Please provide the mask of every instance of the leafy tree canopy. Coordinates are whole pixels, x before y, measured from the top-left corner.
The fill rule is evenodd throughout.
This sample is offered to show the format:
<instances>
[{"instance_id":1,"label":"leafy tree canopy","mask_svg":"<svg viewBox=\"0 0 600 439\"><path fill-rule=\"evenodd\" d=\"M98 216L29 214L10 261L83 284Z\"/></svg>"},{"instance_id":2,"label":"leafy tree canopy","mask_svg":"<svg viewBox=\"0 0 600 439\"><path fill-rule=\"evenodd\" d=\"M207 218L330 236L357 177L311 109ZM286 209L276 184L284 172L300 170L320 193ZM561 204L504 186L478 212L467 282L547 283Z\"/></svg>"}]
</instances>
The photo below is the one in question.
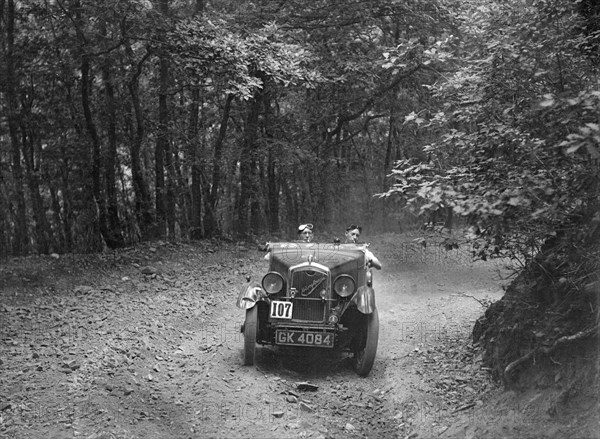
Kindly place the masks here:
<instances>
[{"instance_id":1,"label":"leafy tree canopy","mask_svg":"<svg viewBox=\"0 0 600 439\"><path fill-rule=\"evenodd\" d=\"M254 92L263 87L266 79L283 86L300 85L310 88L323 79L318 72L310 67L312 55L304 48L297 44L285 43L281 30L275 23L270 23L251 33L232 31L224 19L197 18L178 23L169 37L172 53L178 54L178 60L182 69L198 82L210 88L214 81L225 82L226 92L245 100L252 98Z\"/></svg>"},{"instance_id":2,"label":"leafy tree canopy","mask_svg":"<svg viewBox=\"0 0 600 439\"><path fill-rule=\"evenodd\" d=\"M410 159L399 161L392 173L396 182L382 197L400 197L408 207L421 214L431 214L448 208L467 219L477 238L484 241L479 256L506 255L526 259L533 254L543 240L558 233L574 233L598 210L600 142L598 119L600 104L596 72L592 61L581 48L589 42L589 38L577 30L583 27L583 18L575 12L576 3L537 1L518 5L492 2L479 4L464 14L475 19L478 26L465 26L461 42L451 59L445 55L446 60L456 62L456 71L429 88L432 96L439 104L439 112L422 114L412 113L405 118L405 123L438 134L434 141L422 146L426 161Z\"/></svg>"}]
</instances>

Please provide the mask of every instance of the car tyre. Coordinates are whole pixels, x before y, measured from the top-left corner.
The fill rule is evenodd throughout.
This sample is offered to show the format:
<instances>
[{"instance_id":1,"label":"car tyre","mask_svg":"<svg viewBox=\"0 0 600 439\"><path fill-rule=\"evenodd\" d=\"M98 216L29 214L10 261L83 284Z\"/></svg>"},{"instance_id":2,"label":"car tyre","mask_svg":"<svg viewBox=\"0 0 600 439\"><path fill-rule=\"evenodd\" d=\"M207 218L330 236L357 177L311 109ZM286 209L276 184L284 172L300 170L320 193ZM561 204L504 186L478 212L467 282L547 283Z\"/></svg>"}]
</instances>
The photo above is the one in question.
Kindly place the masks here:
<instances>
[{"instance_id":1,"label":"car tyre","mask_svg":"<svg viewBox=\"0 0 600 439\"><path fill-rule=\"evenodd\" d=\"M364 315L364 322L361 333L359 340L354 351L353 363L353 367L355 371L359 376L366 377L370 372L374 363L378 345L379 321L377 309L374 309L371 314Z\"/></svg>"},{"instance_id":2,"label":"car tyre","mask_svg":"<svg viewBox=\"0 0 600 439\"><path fill-rule=\"evenodd\" d=\"M253 365L255 360L256 344L258 318L257 305L251 308L246 310L246 316L244 326L244 365Z\"/></svg>"}]
</instances>

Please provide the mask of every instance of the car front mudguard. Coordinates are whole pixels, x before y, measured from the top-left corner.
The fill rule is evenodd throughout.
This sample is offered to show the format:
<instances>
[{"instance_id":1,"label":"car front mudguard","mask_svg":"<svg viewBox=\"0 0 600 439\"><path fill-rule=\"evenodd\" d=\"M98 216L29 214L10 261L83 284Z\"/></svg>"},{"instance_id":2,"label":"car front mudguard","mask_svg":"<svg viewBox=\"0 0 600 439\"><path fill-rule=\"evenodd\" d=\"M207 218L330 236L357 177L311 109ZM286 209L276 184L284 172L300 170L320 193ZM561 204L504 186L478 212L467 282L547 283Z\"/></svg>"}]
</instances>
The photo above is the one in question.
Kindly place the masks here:
<instances>
[{"instance_id":1,"label":"car front mudguard","mask_svg":"<svg viewBox=\"0 0 600 439\"><path fill-rule=\"evenodd\" d=\"M242 287L237 299L236 305L240 308L245 310L250 309L258 302L266 299L267 296L261 285L256 282L252 282Z\"/></svg>"},{"instance_id":2,"label":"car front mudguard","mask_svg":"<svg viewBox=\"0 0 600 439\"><path fill-rule=\"evenodd\" d=\"M361 313L366 314L371 314L375 309L375 292L373 288L369 286L360 286L352 300L356 304L357 308Z\"/></svg>"}]
</instances>

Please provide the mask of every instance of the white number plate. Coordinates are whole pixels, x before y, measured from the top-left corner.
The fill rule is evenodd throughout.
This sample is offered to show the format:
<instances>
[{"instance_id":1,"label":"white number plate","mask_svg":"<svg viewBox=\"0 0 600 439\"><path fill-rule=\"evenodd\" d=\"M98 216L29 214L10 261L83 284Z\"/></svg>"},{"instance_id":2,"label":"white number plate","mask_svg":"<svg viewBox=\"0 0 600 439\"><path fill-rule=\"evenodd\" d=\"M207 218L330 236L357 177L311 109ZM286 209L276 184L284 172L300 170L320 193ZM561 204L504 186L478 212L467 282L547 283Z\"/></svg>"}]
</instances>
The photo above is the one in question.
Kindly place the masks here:
<instances>
[{"instance_id":1,"label":"white number plate","mask_svg":"<svg viewBox=\"0 0 600 439\"><path fill-rule=\"evenodd\" d=\"M293 303L285 301L272 301L270 309L270 318L287 319L291 319L292 317Z\"/></svg>"}]
</instances>

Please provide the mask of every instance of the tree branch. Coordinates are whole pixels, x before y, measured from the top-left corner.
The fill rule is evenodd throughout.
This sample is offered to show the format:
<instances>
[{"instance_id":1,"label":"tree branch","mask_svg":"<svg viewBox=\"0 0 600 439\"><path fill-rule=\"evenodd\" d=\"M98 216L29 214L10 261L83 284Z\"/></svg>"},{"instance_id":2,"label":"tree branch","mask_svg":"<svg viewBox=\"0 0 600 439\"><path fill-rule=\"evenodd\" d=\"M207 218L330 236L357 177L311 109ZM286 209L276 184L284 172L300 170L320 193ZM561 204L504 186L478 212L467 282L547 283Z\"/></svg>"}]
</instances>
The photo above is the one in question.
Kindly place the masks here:
<instances>
[{"instance_id":1,"label":"tree branch","mask_svg":"<svg viewBox=\"0 0 600 439\"><path fill-rule=\"evenodd\" d=\"M402 81L424 67L422 63L412 68L397 75L392 82L381 88L374 93L364 104L359 110L351 114L339 117L336 127L331 131L327 133L330 138L338 134L341 130L344 124L359 117L374 105L377 99L395 87Z\"/></svg>"}]
</instances>

